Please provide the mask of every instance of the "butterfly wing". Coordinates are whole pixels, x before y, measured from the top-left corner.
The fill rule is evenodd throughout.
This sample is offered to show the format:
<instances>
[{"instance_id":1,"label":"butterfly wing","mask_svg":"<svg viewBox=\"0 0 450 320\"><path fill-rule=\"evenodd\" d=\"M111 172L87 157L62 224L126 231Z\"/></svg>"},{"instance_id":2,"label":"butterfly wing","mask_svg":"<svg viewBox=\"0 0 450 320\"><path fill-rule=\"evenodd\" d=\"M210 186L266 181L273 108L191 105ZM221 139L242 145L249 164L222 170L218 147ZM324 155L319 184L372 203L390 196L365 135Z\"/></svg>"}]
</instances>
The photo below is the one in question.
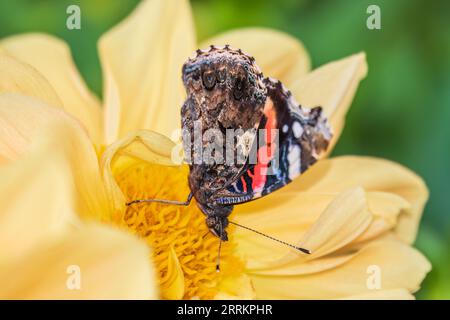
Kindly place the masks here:
<instances>
[{"instance_id":1,"label":"butterfly wing","mask_svg":"<svg viewBox=\"0 0 450 320\"><path fill-rule=\"evenodd\" d=\"M320 107L309 109L302 108L297 104L292 96L279 81L266 78L267 95L262 118L259 124L258 137L254 139L252 150L253 157L249 156L241 171L221 189L214 193L211 198L214 203L224 205L231 205L250 201L266 195L286 185L316 162L320 156L327 148L332 135Z\"/></svg>"}]
</instances>

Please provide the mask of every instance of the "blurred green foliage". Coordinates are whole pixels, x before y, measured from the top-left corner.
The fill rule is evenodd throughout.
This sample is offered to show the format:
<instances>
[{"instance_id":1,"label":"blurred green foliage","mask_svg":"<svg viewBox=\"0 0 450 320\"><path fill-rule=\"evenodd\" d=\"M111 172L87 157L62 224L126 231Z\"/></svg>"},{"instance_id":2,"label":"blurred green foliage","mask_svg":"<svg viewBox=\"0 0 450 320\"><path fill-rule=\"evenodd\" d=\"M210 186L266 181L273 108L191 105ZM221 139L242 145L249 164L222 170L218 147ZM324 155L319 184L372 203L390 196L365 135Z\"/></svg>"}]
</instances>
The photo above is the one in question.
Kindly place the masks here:
<instances>
[{"instance_id":1,"label":"blurred green foliage","mask_svg":"<svg viewBox=\"0 0 450 320\"><path fill-rule=\"evenodd\" d=\"M265 1L261 0L192 0L193 10L199 40L228 29L250 26L264 26L284 31L301 39L310 53L314 67L359 51L366 51L369 68L368 76L362 83L349 113L346 127L334 154L357 154L388 158L406 165L424 178L430 190L430 198L425 211L416 246L432 261L433 268L417 297L427 299L450 298L450 237L450 122L450 40L450 1L388 0L355 1L347 0L332 1L292 0ZM78 0L51 1L47 0L0 0L0 37L24 32L37 31L48 32L66 40L71 47L76 62L91 88L101 95L101 72L96 51L96 43L99 36L125 17L135 6L138 0L102 0L98 1ZM66 7L71 4L78 4L82 11L82 30L66 30ZM367 7L372 3L381 7L382 30L370 30L366 29Z\"/></svg>"}]
</instances>

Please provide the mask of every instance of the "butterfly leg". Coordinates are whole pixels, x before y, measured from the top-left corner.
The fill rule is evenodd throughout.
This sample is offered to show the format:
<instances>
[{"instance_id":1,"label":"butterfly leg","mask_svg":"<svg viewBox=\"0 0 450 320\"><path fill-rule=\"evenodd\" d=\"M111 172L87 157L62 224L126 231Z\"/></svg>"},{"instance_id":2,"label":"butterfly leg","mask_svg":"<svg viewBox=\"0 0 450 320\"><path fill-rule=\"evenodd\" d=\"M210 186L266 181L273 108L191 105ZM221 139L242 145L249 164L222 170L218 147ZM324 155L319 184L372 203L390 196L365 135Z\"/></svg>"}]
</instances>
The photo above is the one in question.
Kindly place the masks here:
<instances>
[{"instance_id":1,"label":"butterfly leg","mask_svg":"<svg viewBox=\"0 0 450 320\"><path fill-rule=\"evenodd\" d=\"M156 203L160 203L173 205L184 206L188 206L190 203L193 197L193 193L191 192L188 196L187 200L185 201L168 200L162 199L137 199L126 203L127 207L128 206L138 203L152 203L152 202Z\"/></svg>"}]
</instances>

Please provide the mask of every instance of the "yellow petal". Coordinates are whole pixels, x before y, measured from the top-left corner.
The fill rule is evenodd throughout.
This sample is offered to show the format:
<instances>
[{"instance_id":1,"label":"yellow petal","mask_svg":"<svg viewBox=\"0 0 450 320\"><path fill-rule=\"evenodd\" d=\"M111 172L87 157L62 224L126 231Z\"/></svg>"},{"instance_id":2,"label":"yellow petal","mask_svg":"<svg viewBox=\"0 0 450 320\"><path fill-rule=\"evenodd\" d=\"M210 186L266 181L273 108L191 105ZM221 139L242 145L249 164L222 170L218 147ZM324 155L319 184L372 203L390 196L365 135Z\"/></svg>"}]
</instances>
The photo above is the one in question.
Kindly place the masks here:
<instances>
[{"instance_id":1,"label":"yellow petal","mask_svg":"<svg viewBox=\"0 0 450 320\"><path fill-rule=\"evenodd\" d=\"M122 192L118 186L113 174L116 166L119 168L130 163L135 159L142 160L151 163L169 166L173 166L172 155L175 145L171 140L162 135L155 132L142 130L140 131L132 132L108 147L102 155L101 164L103 179L109 194L110 203L114 206L116 212L122 212L125 206L126 200Z\"/></svg>"},{"instance_id":2,"label":"yellow petal","mask_svg":"<svg viewBox=\"0 0 450 320\"><path fill-rule=\"evenodd\" d=\"M415 300L414 296L404 289L393 289L389 290L379 290L373 291L369 293L357 295L353 295L345 298L345 299L356 300Z\"/></svg>"},{"instance_id":3,"label":"yellow petal","mask_svg":"<svg viewBox=\"0 0 450 320\"><path fill-rule=\"evenodd\" d=\"M180 110L185 95L181 80L181 68L183 63L193 52L195 45L195 36L189 3L185 0L148 0L141 3L130 16L104 35L99 41L99 50L105 83L104 89L105 105L105 133L107 143L111 143L117 139L123 137L127 132L143 129L150 129L166 135L171 136L173 130L180 127Z\"/></svg>"},{"instance_id":4,"label":"yellow petal","mask_svg":"<svg viewBox=\"0 0 450 320\"><path fill-rule=\"evenodd\" d=\"M364 53L359 53L338 61L335 61L324 65L298 80L290 88L296 98L301 105L308 107L323 106L325 115L329 118L334 135L331 143L329 149L331 151L342 131L346 114L350 106L360 81L366 76L367 72L366 58Z\"/></svg>"},{"instance_id":5,"label":"yellow petal","mask_svg":"<svg viewBox=\"0 0 450 320\"><path fill-rule=\"evenodd\" d=\"M163 298L171 300L179 300L183 298L185 292L184 287L185 286L184 279L184 274L177 256L173 247L174 246L170 246L168 258L168 268L167 273L161 280L161 285L164 289L163 292Z\"/></svg>"},{"instance_id":6,"label":"yellow petal","mask_svg":"<svg viewBox=\"0 0 450 320\"><path fill-rule=\"evenodd\" d=\"M372 220L372 216L368 209L365 194L362 188L357 188L342 192L333 201L306 233L300 244L301 247L307 248L312 252L308 258L318 258L339 249L353 240L366 230Z\"/></svg>"},{"instance_id":7,"label":"yellow petal","mask_svg":"<svg viewBox=\"0 0 450 320\"><path fill-rule=\"evenodd\" d=\"M272 77L281 80L288 88L298 79L305 75L310 70L310 59L308 54L302 43L293 37L285 33L269 29L261 28L245 28L226 32L206 40L201 43L200 48L206 48L212 44L220 46L228 44L235 48L239 48L256 58L256 62L261 69L265 76Z\"/></svg>"},{"instance_id":8,"label":"yellow petal","mask_svg":"<svg viewBox=\"0 0 450 320\"><path fill-rule=\"evenodd\" d=\"M250 279L247 275L243 274L239 276L233 276L226 278L221 281L219 285L220 292L213 298L219 300L237 300L235 299L244 300L248 300L255 299L255 292Z\"/></svg>"},{"instance_id":9,"label":"yellow petal","mask_svg":"<svg viewBox=\"0 0 450 320\"><path fill-rule=\"evenodd\" d=\"M271 267L267 268L249 269L248 272L255 275L292 276L306 275L321 272L335 268L336 268L350 260L356 254L353 252L351 253L329 255L315 259L311 259L307 260L300 256L286 263L276 265L272 263Z\"/></svg>"},{"instance_id":10,"label":"yellow petal","mask_svg":"<svg viewBox=\"0 0 450 320\"><path fill-rule=\"evenodd\" d=\"M0 93L7 92L13 92L37 98L47 103L49 106L62 107L62 103L54 90L49 83L36 69L9 56L4 54L0 54Z\"/></svg>"},{"instance_id":11,"label":"yellow petal","mask_svg":"<svg viewBox=\"0 0 450 320\"><path fill-rule=\"evenodd\" d=\"M40 145L34 150L16 162L0 167L0 255L3 260L16 258L24 255L38 242L49 237L54 237L68 229L69 223L73 223L77 220L73 212L73 188L68 161L62 155L61 150L53 150L50 144L46 143Z\"/></svg>"},{"instance_id":12,"label":"yellow petal","mask_svg":"<svg viewBox=\"0 0 450 320\"><path fill-rule=\"evenodd\" d=\"M299 192L298 194L292 195L281 193L277 196L277 205L273 204L273 200L262 199L241 206L237 206L231 218L242 224L249 226L282 240L292 243L298 243L312 224L319 225L319 220L323 221L326 215L322 214L332 202L336 202L336 197L333 193L325 194L312 194L305 192ZM343 245L347 252L354 250L363 243L382 235L395 227L398 215L409 208L409 203L401 197L390 193L380 192L367 192L366 196L368 208L372 217L372 221L361 235L357 236L347 245ZM290 251L288 247L281 245L242 229L237 229L235 233L237 238L239 252L246 257L248 269L263 274L269 274L273 272L270 266L278 266L282 263L286 263L286 254ZM325 270L345 262L351 255L347 254L316 259L316 250L313 255L308 257L315 259L302 260L284 265L284 270L289 273L311 273ZM364 218L367 214L365 206L359 217ZM335 216L338 221L336 226L341 224L345 219ZM309 245L302 242L302 246L308 247Z\"/></svg>"},{"instance_id":13,"label":"yellow petal","mask_svg":"<svg viewBox=\"0 0 450 320\"><path fill-rule=\"evenodd\" d=\"M339 267L322 272L301 276L273 276L251 275L258 299L337 299L366 294L370 294L377 288L367 284L371 281L372 267L380 271L381 290L404 289L413 292L419 289L420 284L431 267L428 261L416 250L398 241L381 241L369 244L351 259Z\"/></svg>"},{"instance_id":14,"label":"yellow petal","mask_svg":"<svg viewBox=\"0 0 450 320\"><path fill-rule=\"evenodd\" d=\"M274 251L278 247L274 244L265 244L274 247L272 254L267 254L263 256L264 260L252 254L249 258L249 253L257 250L246 251L248 260L248 269L255 270L265 269L287 263L290 261L299 259L306 260L317 259L344 246L360 236L368 227L373 217L368 210L364 192L360 187L343 192L332 201L315 222L305 233L301 228L297 228L298 232L297 239L292 242L311 251L311 255L307 256L287 247L282 251ZM284 221L286 226L291 225L296 225L297 219L290 220L283 217L283 219L277 218ZM317 264L317 268L323 268L321 264ZM280 239L286 240L284 236ZM280 226L283 231L284 227ZM302 239L299 243L300 236ZM308 266L311 271L311 266Z\"/></svg>"},{"instance_id":15,"label":"yellow petal","mask_svg":"<svg viewBox=\"0 0 450 320\"><path fill-rule=\"evenodd\" d=\"M0 298L5 299L154 299L158 297L157 288L153 269L150 263L150 254L146 245L132 236L120 231L103 226L91 225L75 231L60 239L40 245L31 253L13 263L5 264L0 264Z\"/></svg>"},{"instance_id":16,"label":"yellow petal","mask_svg":"<svg viewBox=\"0 0 450 320\"><path fill-rule=\"evenodd\" d=\"M408 243L412 243L416 237L418 226L422 213L424 205L428 197L428 191L422 179L410 170L396 163L387 160L367 157L345 156L324 160L319 162L297 179L280 191L282 193L294 195L301 191L310 194L321 194L341 192L347 189L360 186L366 191L388 192L401 197L409 203L409 209L405 208L399 216L395 230L398 236L404 241Z\"/></svg>"},{"instance_id":17,"label":"yellow petal","mask_svg":"<svg viewBox=\"0 0 450 320\"><path fill-rule=\"evenodd\" d=\"M234 207L234 211L230 219L242 224L289 243L297 243L301 240L305 233L319 218L336 197L339 193L321 194L310 194L306 193L288 194L277 192L276 193L256 201ZM257 235L244 229L237 228L235 232L237 240L239 253L243 255L248 261L248 268L259 268L266 267L275 263L276 264L292 250L286 246Z\"/></svg>"},{"instance_id":18,"label":"yellow petal","mask_svg":"<svg viewBox=\"0 0 450 320\"><path fill-rule=\"evenodd\" d=\"M97 156L94 148L86 133L77 121L63 111L46 105L40 101L32 98L10 93L0 94L0 156L6 159L13 160L28 151L32 142L38 134L44 130L48 137L52 141L55 148L60 147L64 152L69 162L73 180L76 190L76 210L82 217L100 217L104 214L108 214L111 206L106 196L100 172Z\"/></svg>"},{"instance_id":19,"label":"yellow petal","mask_svg":"<svg viewBox=\"0 0 450 320\"><path fill-rule=\"evenodd\" d=\"M369 209L373 216L373 221L363 234L352 242L352 244L371 240L394 228L397 224L399 215L406 210L410 210L410 205L406 200L399 196L392 193L384 192L369 192L367 197L368 201Z\"/></svg>"},{"instance_id":20,"label":"yellow petal","mask_svg":"<svg viewBox=\"0 0 450 320\"><path fill-rule=\"evenodd\" d=\"M289 243L295 243L299 242L306 231L319 217L336 195L316 194L311 195L307 194L299 193L295 195L287 195L280 192L277 192L264 198L244 204L235 207L234 211L230 217L230 220L255 229L276 238ZM274 263L286 255L291 249L283 245L244 229L236 228L235 233L239 253L243 255L248 262L248 267L252 268Z\"/></svg>"},{"instance_id":21,"label":"yellow petal","mask_svg":"<svg viewBox=\"0 0 450 320\"><path fill-rule=\"evenodd\" d=\"M97 98L90 92L76 68L71 55L69 47L62 40L48 35L35 33L37 34L28 34L10 37L5 39L0 42L0 47L7 53L17 59L32 66L41 74L45 77L56 92L63 104L63 108L70 114L81 121L87 129L92 140L98 145L102 143L101 116L101 112L100 105Z\"/></svg>"}]
</instances>

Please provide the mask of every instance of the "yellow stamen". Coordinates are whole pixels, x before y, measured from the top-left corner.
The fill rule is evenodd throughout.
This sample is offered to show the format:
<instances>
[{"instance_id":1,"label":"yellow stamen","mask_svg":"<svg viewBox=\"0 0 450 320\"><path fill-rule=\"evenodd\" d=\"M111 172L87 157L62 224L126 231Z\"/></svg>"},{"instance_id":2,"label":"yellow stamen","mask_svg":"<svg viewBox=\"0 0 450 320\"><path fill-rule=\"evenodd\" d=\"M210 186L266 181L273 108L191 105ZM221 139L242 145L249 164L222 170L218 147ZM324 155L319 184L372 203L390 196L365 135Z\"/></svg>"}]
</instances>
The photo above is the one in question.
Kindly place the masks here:
<instances>
[{"instance_id":1,"label":"yellow stamen","mask_svg":"<svg viewBox=\"0 0 450 320\"><path fill-rule=\"evenodd\" d=\"M145 203L129 206L124 214L122 223L132 232L145 239L152 249L153 253L153 260L159 273L161 295L165 297L169 297L170 284L173 280L173 270L169 266L169 258L172 247L184 274L184 299L198 297L202 299L211 299L219 292L221 281L230 276L242 274L244 266L240 259L232 255L235 248L232 232L229 232L231 240L223 244L221 256L221 273L216 273L216 262L218 251L218 239L210 233L205 223L205 217L193 200L189 206L185 207L156 203ZM116 179L127 200L151 198L185 201L190 191L187 185L188 167L168 167L141 163L127 168L116 174Z\"/></svg>"}]
</instances>

